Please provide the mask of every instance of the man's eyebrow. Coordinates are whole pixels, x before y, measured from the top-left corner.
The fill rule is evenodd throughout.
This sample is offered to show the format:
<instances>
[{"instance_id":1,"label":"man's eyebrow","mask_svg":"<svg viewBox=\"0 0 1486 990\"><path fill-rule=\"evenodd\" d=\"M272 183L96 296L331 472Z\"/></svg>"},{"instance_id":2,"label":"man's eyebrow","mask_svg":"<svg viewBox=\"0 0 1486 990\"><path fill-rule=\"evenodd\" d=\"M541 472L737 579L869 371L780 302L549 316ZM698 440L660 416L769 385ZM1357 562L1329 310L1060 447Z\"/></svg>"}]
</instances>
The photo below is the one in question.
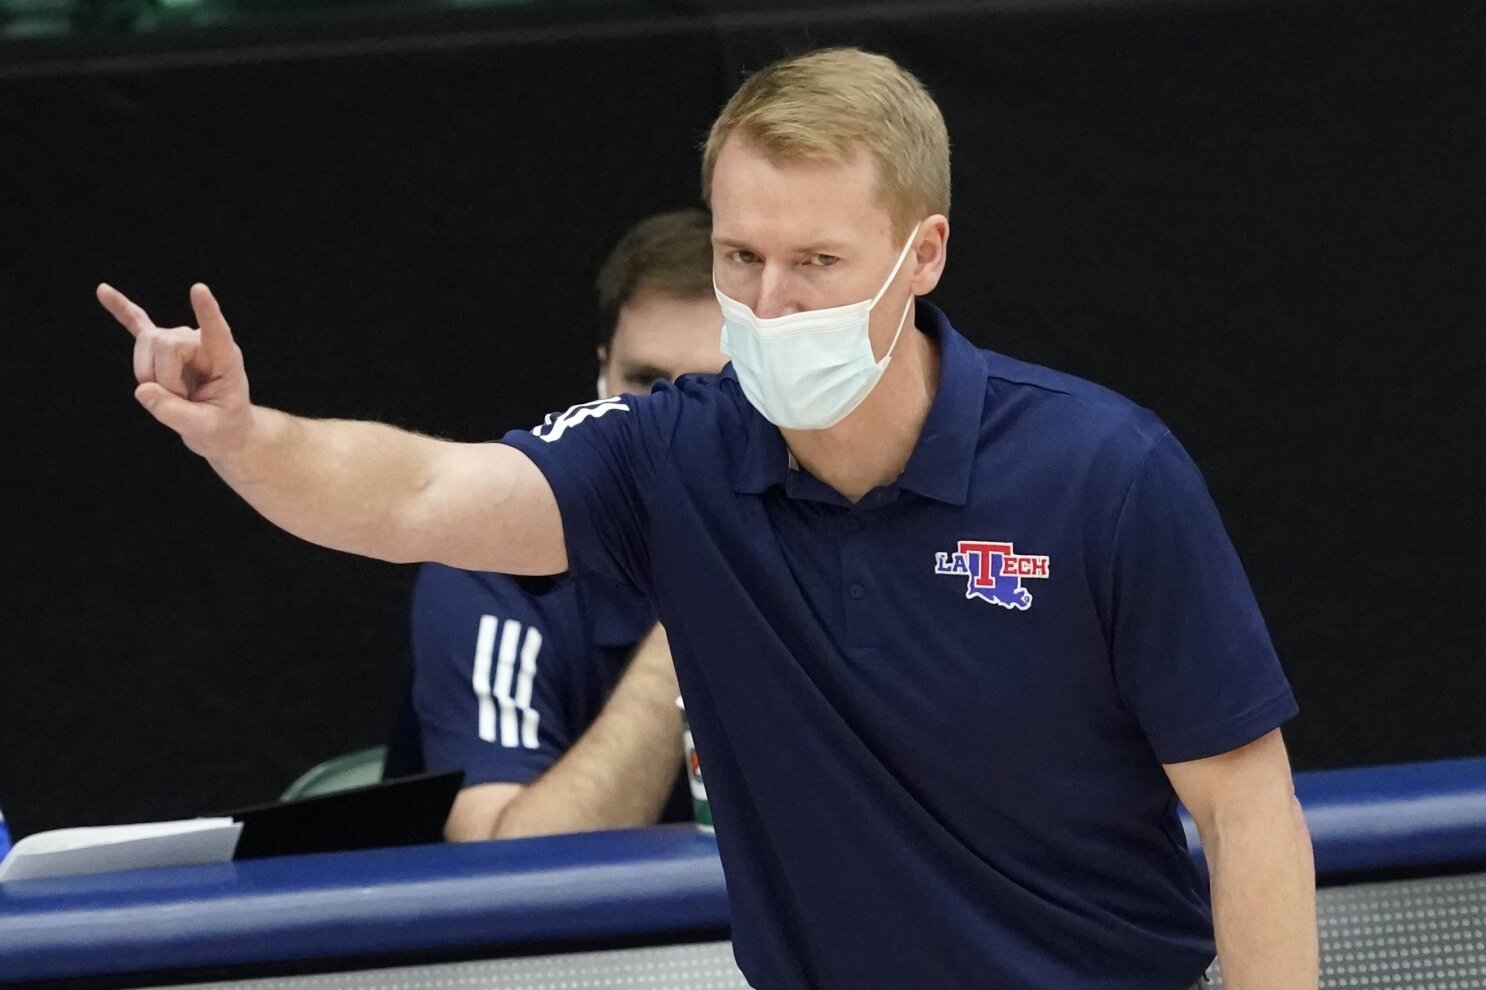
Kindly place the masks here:
<instances>
[{"instance_id":1,"label":"man's eyebrow","mask_svg":"<svg viewBox=\"0 0 1486 990\"><path fill-rule=\"evenodd\" d=\"M623 378L635 381L654 381L663 379L670 380L670 373L653 365L641 364L628 365L621 369Z\"/></svg>"}]
</instances>

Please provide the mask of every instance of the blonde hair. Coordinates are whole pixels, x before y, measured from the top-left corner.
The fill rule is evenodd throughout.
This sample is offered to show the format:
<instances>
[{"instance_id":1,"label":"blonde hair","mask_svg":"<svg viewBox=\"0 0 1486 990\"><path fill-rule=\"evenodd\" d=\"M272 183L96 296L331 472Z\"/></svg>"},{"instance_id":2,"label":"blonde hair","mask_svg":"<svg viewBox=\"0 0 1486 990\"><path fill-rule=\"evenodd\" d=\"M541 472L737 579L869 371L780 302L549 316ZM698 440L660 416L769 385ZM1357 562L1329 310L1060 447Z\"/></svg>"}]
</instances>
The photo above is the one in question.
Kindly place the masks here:
<instances>
[{"instance_id":1,"label":"blonde hair","mask_svg":"<svg viewBox=\"0 0 1486 990\"><path fill-rule=\"evenodd\" d=\"M852 48L832 48L783 59L749 76L729 101L712 126L703 150L702 181L704 198L710 203L712 177L718 155L727 138L736 133L757 144L773 163L784 163L818 159L847 161L861 148L870 155L877 168L879 198L892 219L895 237L905 237L914 225L933 213L948 215L950 202L949 140L942 114L921 81L888 57Z\"/></svg>"}]
</instances>

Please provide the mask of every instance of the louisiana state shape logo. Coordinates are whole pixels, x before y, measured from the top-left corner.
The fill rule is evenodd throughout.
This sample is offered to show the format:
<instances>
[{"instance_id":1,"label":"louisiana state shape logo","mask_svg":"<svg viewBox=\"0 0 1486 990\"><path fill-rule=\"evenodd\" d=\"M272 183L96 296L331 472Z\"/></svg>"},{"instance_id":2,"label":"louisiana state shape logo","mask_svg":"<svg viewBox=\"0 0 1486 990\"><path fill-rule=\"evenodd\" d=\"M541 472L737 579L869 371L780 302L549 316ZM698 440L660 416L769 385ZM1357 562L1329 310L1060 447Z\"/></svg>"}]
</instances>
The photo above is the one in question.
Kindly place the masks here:
<instances>
[{"instance_id":1,"label":"louisiana state shape logo","mask_svg":"<svg viewBox=\"0 0 1486 990\"><path fill-rule=\"evenodd\" d=\"M980 600L1009 609L1028 610L1032 603L1032 593L1021 584L1025 578L1044 579L1049 577L1049 556L1017 554L1010 542L959 540L955 552L937 552L935 574L963 576L966 580L965 598Z\"/></svg>"}]
</instances>

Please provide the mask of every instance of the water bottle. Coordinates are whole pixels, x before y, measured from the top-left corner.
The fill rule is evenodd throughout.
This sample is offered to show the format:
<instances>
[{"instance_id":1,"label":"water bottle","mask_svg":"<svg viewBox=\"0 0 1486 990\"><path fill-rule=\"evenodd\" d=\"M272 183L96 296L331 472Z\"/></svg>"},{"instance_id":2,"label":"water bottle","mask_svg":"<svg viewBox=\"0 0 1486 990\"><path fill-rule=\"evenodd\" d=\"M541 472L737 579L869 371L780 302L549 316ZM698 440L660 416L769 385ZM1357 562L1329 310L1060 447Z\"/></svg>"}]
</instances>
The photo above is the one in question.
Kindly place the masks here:
<instances>
[{"instance_id":1,"label":"water bottle","mask_svg":"<svg viewBox=\"0 0 1486 990\"><path fill-rule=\"evenodd\" d=\"M698 830L709 835L715 834L712 815L703 780L700 761L696 752L682 697L678 696L675 702L681 714L683 733L683 752L693 804L695 824Z\"/></svg>"}]
</instances>

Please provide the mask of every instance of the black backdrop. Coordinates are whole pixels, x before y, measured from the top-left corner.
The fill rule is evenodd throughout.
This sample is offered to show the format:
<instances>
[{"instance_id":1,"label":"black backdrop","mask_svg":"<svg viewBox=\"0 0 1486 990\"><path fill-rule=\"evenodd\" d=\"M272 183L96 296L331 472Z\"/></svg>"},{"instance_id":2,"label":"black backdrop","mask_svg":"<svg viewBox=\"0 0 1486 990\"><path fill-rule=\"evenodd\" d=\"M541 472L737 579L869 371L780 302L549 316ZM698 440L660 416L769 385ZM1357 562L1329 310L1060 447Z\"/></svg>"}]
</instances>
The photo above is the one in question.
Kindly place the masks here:
<instances>
[{"instance_id":1,"label":"black backdrop","mask_svg":"<svg viewBox=\"0 0 1486 990\"><path fill-rule=\"evenodd\" d=\"M106 278L141 300L163 324L189 321L186 286L198 278L213 285L244 346L256 400L310 415L373 417L456 438L489 438L592 391L592 278L606 248L635 217L696 198L696 143L743 70L811 44L859 43L892 53L924 77L942 103L956 148L950 272L936 298L976 342L1105 382L1162 413L1204 468L1261 600L1304 709L1287 733L1299 768L1486 753L1482 588L1483 270L1483 18L1478 3L1265 3L938 3L816 6L761 4L719 15L697 4L541 13L496 10L401 22L320 23L288 32L230 31L129 44L36 44L0 49L0 321L5 347L7 597L0 660L0 803L16 830L189 815L272 797L311 762L380 739L402 687L408 570L308 547L263 523L132 401L128 338L92 303L92 284Z\"/></svg>"}]
</instances>

